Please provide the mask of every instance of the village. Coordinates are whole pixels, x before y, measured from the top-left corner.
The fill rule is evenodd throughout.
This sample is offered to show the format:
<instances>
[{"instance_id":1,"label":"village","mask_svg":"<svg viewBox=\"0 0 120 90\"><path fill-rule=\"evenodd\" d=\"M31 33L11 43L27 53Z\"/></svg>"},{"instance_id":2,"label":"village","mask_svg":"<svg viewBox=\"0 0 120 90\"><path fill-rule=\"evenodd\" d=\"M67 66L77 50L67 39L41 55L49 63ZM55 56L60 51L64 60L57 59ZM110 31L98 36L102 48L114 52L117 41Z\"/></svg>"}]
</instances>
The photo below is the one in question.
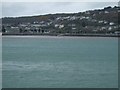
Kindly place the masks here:
<instances>
[{"instance_id":1,"label":"village","mask_svg":"<svg viewBox=\"0 0 120 90\"><path fill-rule=\"evenodd\" d=\"M14 23L4 23L4 19L10 19L8 18L3 18L3 22L1 26L2 28L2 30L1 30L3 34L36 34L40 35L38 34L48 35L52 34L57 35L72 35L91 34L103 34L108 35L106 34L113 35L118 35L120 34L119 27L120 29L120 25L118 23L118 19L119 7L107 7L101 10L94 10L83 12L73 14L53 15L55 14L49 15L48 14L48 18L43 20L35 19L37 20L23 22L18 20L20 22ZM53 16L53 18L49 18L49 16Z\"/></svg>"}]
</instances>

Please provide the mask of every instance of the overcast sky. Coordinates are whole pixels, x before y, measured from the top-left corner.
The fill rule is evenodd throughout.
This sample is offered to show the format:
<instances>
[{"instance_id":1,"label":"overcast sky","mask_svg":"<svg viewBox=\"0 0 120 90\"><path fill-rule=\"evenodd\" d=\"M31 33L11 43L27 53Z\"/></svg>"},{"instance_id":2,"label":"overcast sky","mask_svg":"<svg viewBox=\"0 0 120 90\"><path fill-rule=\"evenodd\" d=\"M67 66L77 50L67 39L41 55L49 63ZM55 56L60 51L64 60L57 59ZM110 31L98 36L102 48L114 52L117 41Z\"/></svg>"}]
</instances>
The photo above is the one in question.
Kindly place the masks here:
<instances>
[{"instance_id":1,"label":"overcast sky","mask_svg":"<svg viewBox=\"0 0 120 90\"><path fill-rule=\"evenodd\" d=\"M119 3L115 2L3 2L2 5L2 17L12 17L25 16L40 15L48 14L61 13L74 13L83 11L103 8L107 6L115 6Z\"/></svg>"}]
</instances>

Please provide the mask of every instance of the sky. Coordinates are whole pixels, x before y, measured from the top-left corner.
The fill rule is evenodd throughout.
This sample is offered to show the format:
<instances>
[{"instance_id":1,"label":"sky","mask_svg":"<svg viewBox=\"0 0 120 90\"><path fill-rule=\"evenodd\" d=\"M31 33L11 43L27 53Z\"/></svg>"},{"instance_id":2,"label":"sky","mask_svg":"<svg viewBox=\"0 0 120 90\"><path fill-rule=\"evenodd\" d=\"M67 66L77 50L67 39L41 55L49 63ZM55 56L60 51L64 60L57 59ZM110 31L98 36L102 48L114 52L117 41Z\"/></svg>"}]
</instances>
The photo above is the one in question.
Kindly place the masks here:
<instances>
[{"instance_id":1,"label":"sky","mask_svg":"<svg viewBox=\"0 0 120 90\"><path fill-rule=\"evenodd\" d=\"M108 6L117 6L118 4L118 2L69 2L71 1L67 2L29 2L31 1L27 2L28 1L24 2L13 2L14 0L10 2L9 0L9 2L7 1L2 2L2 6L0 3L0 5L2 8L2 13L1 17L13 17L26 16L41 15L49 14L62 13L73 13L82 12L88 10L100 9Z\"/></svg>"}]
</instances>

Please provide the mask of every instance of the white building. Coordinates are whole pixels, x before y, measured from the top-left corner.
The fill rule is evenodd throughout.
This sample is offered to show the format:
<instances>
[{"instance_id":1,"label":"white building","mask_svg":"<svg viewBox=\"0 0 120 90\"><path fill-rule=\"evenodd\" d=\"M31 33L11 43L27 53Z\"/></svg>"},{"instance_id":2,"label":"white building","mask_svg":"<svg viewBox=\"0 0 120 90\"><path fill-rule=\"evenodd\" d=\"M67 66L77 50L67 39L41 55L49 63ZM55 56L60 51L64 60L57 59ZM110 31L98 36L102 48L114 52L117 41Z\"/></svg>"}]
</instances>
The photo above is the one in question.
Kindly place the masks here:
<instances>
[{"instance_id":1,"label":"white building","mask_svg":"<svg viewBox=\"0 0 120 90\"><path fill-rule=\"evenodd\" d=\"M112 27L109 27L108 30L111 31L112 29Z\"/></svg>"},{"instance_id":2,"label":"white building","mask_svg":"<svg viewBox=\"0 0 120 90\"><path fill-rule=\"evenodd\" d=\"M106 11L103 13L107 14L110 12Z\"/></svg>"},{"instance_id":3,"label":"white building","mask_svg":"<svg viewBox=\"0 0 120 90\"><path fill-rule=\"evenodd\" d=\"M55 24L55 27L59 27L59 24Z\"/></svg>"},{"instance_id":4,"label":"white building","mask_svg":"<svg viewBox=\"0 0 120 90\"><path fill-rule=\"evenodd\" d=\"M59 27L60 29L64 27L63 23L62 25L59 25Z\"/></svg>"},{"instance_id":5,"label":"white building","mask_svg":"<svg viewBox=\"0 0 120 90\"><path fill-rule=\"evenodd\" d=\"M99 23L104 23L104 21L102 20L100 21L97 22Z\"/></svg>"},{"instance_id":6,"label":"white building","mask_svg":"<svg viewBox=\"0 0 120 90\"><path fill-rule=\"evenodd\" d=\"M114 23L112 22L110 22L109 25L114 25Z\"/></svg>"}]
</instances>

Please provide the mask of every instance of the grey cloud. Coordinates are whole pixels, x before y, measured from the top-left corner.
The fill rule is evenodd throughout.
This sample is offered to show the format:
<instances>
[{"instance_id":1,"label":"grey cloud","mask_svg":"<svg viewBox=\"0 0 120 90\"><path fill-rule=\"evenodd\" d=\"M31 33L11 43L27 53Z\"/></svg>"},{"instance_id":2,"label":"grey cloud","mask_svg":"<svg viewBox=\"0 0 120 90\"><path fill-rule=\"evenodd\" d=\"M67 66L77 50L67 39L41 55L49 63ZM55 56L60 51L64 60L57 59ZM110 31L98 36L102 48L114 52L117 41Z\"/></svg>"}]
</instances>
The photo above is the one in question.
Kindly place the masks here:
<instances>
[{"instance_id":1,"label":"grey cloud","mask_svg":"<svg viewBox=\"0 0 120 90\"><path fill-rule=\"evenodd\" d=\"M25 13L22 13L26 10L26 6L25 8L24 4L20 3L14 3L8 2L10 3L6 2L8 3L3 3L2 6L2 15L5 16L16 16L21 14L21 15Z\"/></svg>"},{"instance_id":2,"label":"grey cloud","mask_svg":"<svg viewBox=\"0 0 120 90\"><path fill-rule=\"evenodd\" d=\"M3 17L8 16L18 16L33 15L47 14L54 13L64 13L77 12L93 9L98 8L102 8L106 6L112 5L113 6L118 4L114 2L115 3L111 2L101 2L103 3L99 2L38 2L40 3L36 2L5 2L7 3L3 3L2 8L2 15Z\"/></svg>"},{"instance_id":3,"label":"grey cloud","mask_svg":"<svg viewBox=\"0 0 120 90\"><path fill-rule=\"evenodd\" d=\"M93 7L99 8L103 8L109 6L114 6L118 4L117 2L91 2L93 3L89 2L90 4L90 8L95 8Z\"/></svg>"}]
</instances>

